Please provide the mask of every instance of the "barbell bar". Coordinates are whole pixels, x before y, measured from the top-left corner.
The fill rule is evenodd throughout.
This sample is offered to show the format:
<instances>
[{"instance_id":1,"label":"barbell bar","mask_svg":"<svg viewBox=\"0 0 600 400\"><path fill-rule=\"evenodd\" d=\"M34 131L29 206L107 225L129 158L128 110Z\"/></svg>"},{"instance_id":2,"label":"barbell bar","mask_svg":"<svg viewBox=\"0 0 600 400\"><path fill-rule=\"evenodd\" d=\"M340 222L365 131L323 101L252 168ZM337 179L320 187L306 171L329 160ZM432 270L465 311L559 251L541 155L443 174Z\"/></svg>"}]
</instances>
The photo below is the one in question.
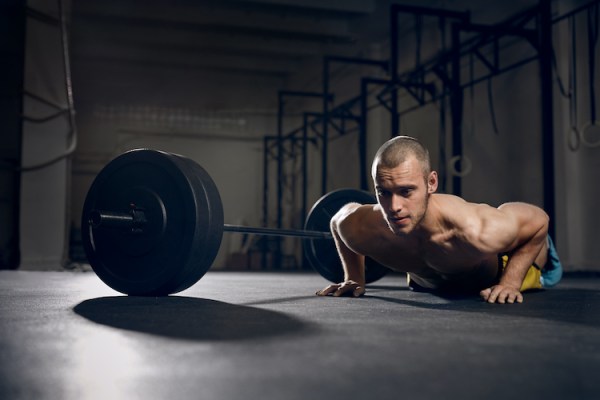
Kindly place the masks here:
<instances>
[{"instance_id":1,"label":"barbell bar","mask_svg":"<svg viewBox=\"0 0 600 400\"><path fill-rule=\"evenodd\" d=\"M319 239L333 239L331 232L303 230L274 228L254 227L249 227L237 225L224 224L224 231L231 232L245 233L256 234L265 236L284 237L314 238Z\"/></svg>"},{"instance_id":2,"label":"barbell bar","mask_svg":"<svg viewBox=\"0 0 600 400\"><path fill-rule=\"evenodd\" d=\"M90 218L89 223L95 227L103 226L112 228L129 229L134 233L141 233L146 220L143 210L134 210L128 213L93 210L90 214ZM324 239L333 239L331 232L290 229L281 229L258 227L252 227L228 224L223 224L223 230L229 232L256 234L264 236L285 237L315 238Z\"/></svg>"},{"instance_id":3,"label":"barbell bar","mask_svg":"<svg viewBox=\"0 0 600 400\"><path fill-rule=\"evenodd\" d=\"M224 224L223 207L217 187L208 173L197 163L186 157L150 149L138 149L121 154L105 166L95 178L85 199L82 215L82 243L90 265L102 281L115 290L129 295L160 296L179 292L193 285L208 271L218 252L224 231L273 236L303 238L304 253L311 266L325 278L337 283L343 279L343 271L329 227L331 218L344 205L350 202L376 203L372 194L354 189L341 189L327 194L317 201L310 211L303 230L263 228ZM365 275L368 283L379 279L389 271L367 256Z\"/></svg>"}]
</instances>

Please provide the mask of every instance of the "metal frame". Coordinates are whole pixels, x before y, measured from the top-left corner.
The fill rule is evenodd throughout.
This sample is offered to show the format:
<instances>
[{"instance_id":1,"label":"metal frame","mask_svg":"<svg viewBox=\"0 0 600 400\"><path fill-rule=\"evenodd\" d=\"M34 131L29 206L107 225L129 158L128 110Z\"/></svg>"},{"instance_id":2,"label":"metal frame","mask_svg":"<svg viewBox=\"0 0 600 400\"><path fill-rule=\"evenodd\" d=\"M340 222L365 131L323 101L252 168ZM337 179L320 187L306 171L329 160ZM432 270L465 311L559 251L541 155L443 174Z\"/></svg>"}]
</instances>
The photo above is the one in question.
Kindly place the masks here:
<instances>
[{"instance_id":1,"label":"metal frame","mask_svg":"<svg viewBox=\"0 0 600 400\"><path fill-rule=\"evenodd\" d=\"M323 98L326 103L328 98L327 92L320 93L314 92L292 91L280 91L278 94L278 103L277 140L277 156L278 154L277 163L277 228L282 228L282 208L283 186L283 121L285 110L285 97L310 97Z\"/></svg>"},{"instance_id":2,"label":"metal frame","mask_svg":"<svg viewBox=\"0 0 600 400\"><path fill-rule=\"evenodd\" d=\"M339 63L363 65L379 67L388 73L390 65L388 61L374 60L374 59L325 56L323 60L323 93L329 94L330 90L330 67L332 63ZM327 193L328 150L329 133L328 128L330 121L330 111L328 98L324 97L323 100L323 107L322 134L323 138L322 157L322 169L321 192L323 196ZM363 144L361 140L361 148L360 153L366 153L366 150L362 149Z\"/></svg>"},{"instance_id":3,"label":"metal frame","mask_svg":"<svg viewBox=\"0 0 600 400\"><path fill-rule=\"evenodd\" d=\"M367 105L370 85L384 86L376 96L379 105L384 106L391 114L391 136L399 135L401 116L433 102L449 99L451 122L451 151L454 156L463 157L462 130L463 96L464 89L537 60L540 68L541 108L542 140L542 162L544 185L544 207L553 222L555 213L555 176L553 159L554 149L552 110L552 24L593 6L598 0L591 2L555 19L551 18L551 0L539 0L538 4L497 24L491 25L474 24L470 22L470 13L423 7L410 6L394 4L390 6L390 61L385 61L327 56L323 59L323 93L323 110L321 114L313 113L322 125L322 193L327 191L327 169L328 141L332 139L328 128L334 118L339 118L337 111L348 113L351 107L360 101L360 114L357 118L350 111L349 116L359 119L360 187L366 190L368 181L366 153L368 111L372 108ZM457 20L451 24L451 41L450 48L403 74L398 73L399 48L398 37L398 17L400 13L438 17L445 30L447 20ZM330 66L334 61L378 66L388 71L389 79L361 78L360 95L337 107L332 107L333 95L330 91ZM520 38L530 43L536 54L503 66L499 40L508 36ZM460 64L462 58L471 55L489 71L484 76L472 77L465 82L461 78ZM416 105L399 110L398 89L402 89L417 101ZM452 192L460 196L462 179L459 175L452 178ZM480 49L486 46L494 46L491 58L484 55ZM461 42L461 32L475 32L476 36ZM301 129L307 130L306 115ZM346 132L343 125L335 129L339 132ZM549 233L554 234L554 225L551 221ZM440 143L445 143L445 134L441 134ZM526 28L534 20L535 28ZM445 169L446 165L441 165L439 169ZM302 190L306 197L306 186Z\"/></svg>"}]
</instances>

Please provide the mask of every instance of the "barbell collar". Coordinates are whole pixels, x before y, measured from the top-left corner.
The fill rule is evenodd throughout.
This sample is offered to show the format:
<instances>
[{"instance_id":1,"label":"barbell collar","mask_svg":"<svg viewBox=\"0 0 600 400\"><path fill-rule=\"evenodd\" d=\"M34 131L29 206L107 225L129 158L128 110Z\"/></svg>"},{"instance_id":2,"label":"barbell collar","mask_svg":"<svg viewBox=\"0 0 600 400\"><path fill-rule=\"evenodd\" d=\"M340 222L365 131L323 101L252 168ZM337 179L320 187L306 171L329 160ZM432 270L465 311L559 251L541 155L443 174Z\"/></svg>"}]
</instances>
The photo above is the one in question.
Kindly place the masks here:
<instances>
[{"instance_id":1,"label":"barbell collar","mask_svg":"<svg viewBox=\"0 0 600 400\"><path fill-rule=\"evenodd\" d=\"M143 227L147 222L143 210L139 209L132 209L129 213L98 210L92 210L89 214L88 222L93 228L104 227L118 229L127 229L137 233L141 233Z\"/></svg>"}]
</instances>

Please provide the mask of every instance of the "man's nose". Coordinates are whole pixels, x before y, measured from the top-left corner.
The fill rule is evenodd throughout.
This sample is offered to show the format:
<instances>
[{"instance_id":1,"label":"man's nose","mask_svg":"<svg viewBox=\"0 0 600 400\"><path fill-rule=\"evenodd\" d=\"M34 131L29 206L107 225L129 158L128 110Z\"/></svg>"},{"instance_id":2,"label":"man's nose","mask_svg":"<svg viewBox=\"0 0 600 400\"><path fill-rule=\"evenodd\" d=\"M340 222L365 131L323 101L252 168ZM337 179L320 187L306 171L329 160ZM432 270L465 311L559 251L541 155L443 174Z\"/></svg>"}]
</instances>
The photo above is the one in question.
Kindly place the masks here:
<instances>
[{"instance_id":1,"label":"man's nose","mask_svg":"<svg viewBox=\"0 0 600 400\"><path fill-rule=\"evenodd\" d=\"M390 206L389 208L392 213L396 213L396 214L401 212L403 208L403 200L401 196L393 195L392 194L390 201Z\"/></svg>"}]
</instances>

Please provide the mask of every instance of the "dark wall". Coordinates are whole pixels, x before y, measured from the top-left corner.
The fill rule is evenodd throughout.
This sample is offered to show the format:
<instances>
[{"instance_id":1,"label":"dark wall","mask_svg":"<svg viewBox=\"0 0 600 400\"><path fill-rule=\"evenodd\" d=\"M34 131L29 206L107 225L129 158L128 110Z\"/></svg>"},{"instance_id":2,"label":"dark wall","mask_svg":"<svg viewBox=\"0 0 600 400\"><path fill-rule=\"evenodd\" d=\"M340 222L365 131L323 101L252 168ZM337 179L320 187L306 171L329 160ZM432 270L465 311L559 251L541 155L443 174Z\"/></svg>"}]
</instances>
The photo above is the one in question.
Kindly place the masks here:
<instances>
[{"instance_id":1,"label":"dark wall","mask_svg":"<svg viewBox=\"0 0 600 400\"><path fill-rule=\"evenodd\" d=\"M25 22L25 0L3 0L0 6L0 53L3 60L0 65L0 133L0 222L0 269L17 268L19 261L18 238L19 192L19 173L16 167L20 165L21 153L21 125L24 60Z\"/></svg>"}]
</instances>

